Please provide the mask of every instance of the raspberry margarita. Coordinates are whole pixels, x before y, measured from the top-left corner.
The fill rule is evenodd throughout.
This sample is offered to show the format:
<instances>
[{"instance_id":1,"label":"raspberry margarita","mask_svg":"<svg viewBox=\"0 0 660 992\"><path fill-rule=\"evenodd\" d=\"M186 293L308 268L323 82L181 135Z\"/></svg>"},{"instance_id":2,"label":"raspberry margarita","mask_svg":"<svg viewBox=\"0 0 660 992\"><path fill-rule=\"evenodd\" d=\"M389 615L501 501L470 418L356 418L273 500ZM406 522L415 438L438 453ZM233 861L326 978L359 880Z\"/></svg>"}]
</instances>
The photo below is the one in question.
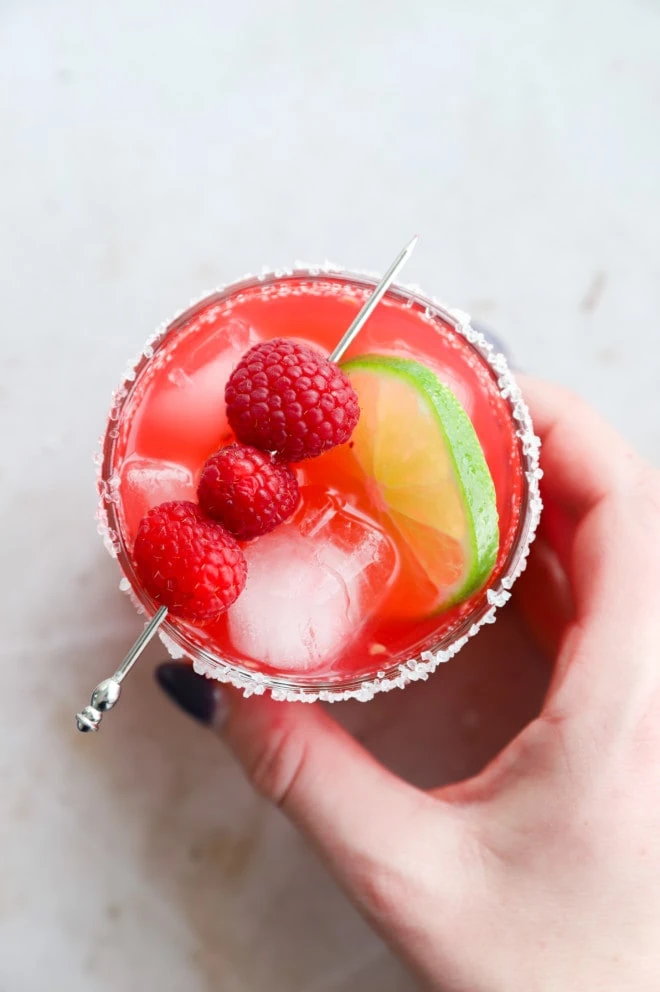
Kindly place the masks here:
<instances>
[{"instance_id":1,"label":"raspberry margarita","mask_svg":"<svg viewBox=\"0 0 660 992\"><path fill-rule=\"evenodd\" d=\"M267 453L226 447L238 440L273 451L277 441L260 442L235 412L238 386L238 413L254 401L261 410L263 368L243 357L255 346L278 339L328 355L373 290L373 280L340 272L315 270L249 279L208 297L176 319L147 346L116 397L103 444L101 521L136 602L151 613L160 600L136 564L136 538L147 511L167 501L189 501L213 509L215 485L243 474L262 473L250 492L276 493L272 521L263 527L256 507L231 501L228 517L212 513L238 536L248 578L229 607L206 623L170 614L163 633L171 651L191 657L198 670L255 692L267 687L283 698L362 698L425 675L457 650L508 599L510 587L523 565L539 517L538 448L524 403L505 363L463 319L413 292L391 288L347 353L341 366L360 404L360 422L331 440L343 442L313 458L295 444L287 453L301 460L286 468ZM321 432L343 421L324 394L323 378L311 368L303 392L317 413L309 421ZM289 388L283 401L293 419L306 412ZM221 527L204 516L203 527ZM230 581L243 573L240 562Z\"/></svg>"}]
</instances>

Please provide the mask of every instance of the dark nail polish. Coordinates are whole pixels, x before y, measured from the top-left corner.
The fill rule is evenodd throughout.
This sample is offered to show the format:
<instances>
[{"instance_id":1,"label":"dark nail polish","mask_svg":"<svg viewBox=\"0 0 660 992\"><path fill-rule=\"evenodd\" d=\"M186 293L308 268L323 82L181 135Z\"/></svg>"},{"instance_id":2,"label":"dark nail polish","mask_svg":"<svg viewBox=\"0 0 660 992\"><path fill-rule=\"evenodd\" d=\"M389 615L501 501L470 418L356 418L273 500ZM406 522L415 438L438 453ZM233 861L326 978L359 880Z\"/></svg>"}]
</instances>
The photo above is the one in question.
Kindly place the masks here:
<instances>
[{"instance_id":1,"label":"dark nail polish","mask_svg":"<svg viewBox=\"0 0 660 992\"><path fill-rule=\"evenodd\" d=\"M189 662L171 661L159 665L155 672L157 682L170 699L189 715L204 725L209 725L213 722L218 702L220 691L216 684L203 676L196 674Z\"/></svg>"}]
</instances>

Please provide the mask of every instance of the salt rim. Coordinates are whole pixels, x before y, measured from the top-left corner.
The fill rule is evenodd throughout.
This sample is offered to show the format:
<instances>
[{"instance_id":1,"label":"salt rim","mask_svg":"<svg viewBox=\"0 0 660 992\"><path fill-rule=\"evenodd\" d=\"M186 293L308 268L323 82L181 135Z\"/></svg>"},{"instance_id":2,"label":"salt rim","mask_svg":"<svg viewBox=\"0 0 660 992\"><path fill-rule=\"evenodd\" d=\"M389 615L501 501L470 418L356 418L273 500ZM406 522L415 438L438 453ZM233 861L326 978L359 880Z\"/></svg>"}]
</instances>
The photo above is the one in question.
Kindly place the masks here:
<instances>
[{"instance_id":1,"label":"salt rim","mask_svg":"<svg viewBox=\"0 0 660 992\"><path fill-rule=\"evenodd\" d=\"M242 691L245 697L269 692L274 700L308 702L369 701L378 693L404 687L412 682L428 679L438 666L453 658L483 626L495 622L497 609L503 607L511 597L511 588L526 567L530 549L537 530L543 506L538 484L544 473L539 466L540 439L535 435L529 411L504 355L496 351L483 335L472 327L468 313L448 306L438 299L425 293L417 284L392 284L391 289L417 294L451 318L455 329L475 348L495 372L498 390L511 407L513 419L519 424L515 434L520 439L528 488L528 502L522 528L523 541L509 570L496 586L487 590L486 597L489 609L471 625L467 632L442 650L421 652L420 660L413 658L397 666L398 675L388 677L380 670L374 679L361 682L357 688L331 690L293 689L269 684L269 677L259 672L243 673L220 661L209 662L199 658L191 658L194 670L205 677L229 684ZM208 298L244 281L291 277L297 274L315 276L323 274L364 277L377 280L381 274L368 270L348 270L327 260L321 266L296 261L293 268L273 269L264 266L258 276L249 273L201 294L159 326L146 342L142 350L128 365L120 385L113 393L107 424L118 419L116 409L123 401L142 361L153 357L155 348L172 324L190 310ZM119 478L114 474L107 482L102 479L104 435L99 440L99 448L94 456L100 499L97 512L97 529L110 556L117 559L121 549L119 536L109 523L106 504L118 502ZM180 659L188 655L161 627L157 634L172 659ZM120 590L127 594L138 612L146 616L146 609L135 593L128 578L123 576L119 584Z\"/></svg>"}]
</instances>

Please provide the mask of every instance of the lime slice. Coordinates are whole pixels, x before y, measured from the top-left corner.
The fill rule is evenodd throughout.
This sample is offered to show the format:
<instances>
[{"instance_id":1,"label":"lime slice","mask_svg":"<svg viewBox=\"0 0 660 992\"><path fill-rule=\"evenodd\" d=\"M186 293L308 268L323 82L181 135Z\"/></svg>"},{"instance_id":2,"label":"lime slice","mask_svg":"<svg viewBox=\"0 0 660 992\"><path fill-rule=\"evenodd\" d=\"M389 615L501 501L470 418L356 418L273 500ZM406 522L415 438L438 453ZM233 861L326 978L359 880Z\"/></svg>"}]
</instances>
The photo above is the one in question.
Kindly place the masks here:
<instances>
[{"instance_id":1,"label":"lime slice","mask_svg":"<svg viewBox=\"0 0 660 992\"><path fill-rule=\"evenodd\" d=\"M439 593L438 608L445 608L464 599L485 584L496 562L499 539L498 517L494 485L482 449L470 419L454 394L425 366L415 361L381 356L363 356L342 365L357 392L362 416L352 436L352 453L367 481L367 490L373 502L389 516L416 560Z\"/></svg>"}]
</instances>

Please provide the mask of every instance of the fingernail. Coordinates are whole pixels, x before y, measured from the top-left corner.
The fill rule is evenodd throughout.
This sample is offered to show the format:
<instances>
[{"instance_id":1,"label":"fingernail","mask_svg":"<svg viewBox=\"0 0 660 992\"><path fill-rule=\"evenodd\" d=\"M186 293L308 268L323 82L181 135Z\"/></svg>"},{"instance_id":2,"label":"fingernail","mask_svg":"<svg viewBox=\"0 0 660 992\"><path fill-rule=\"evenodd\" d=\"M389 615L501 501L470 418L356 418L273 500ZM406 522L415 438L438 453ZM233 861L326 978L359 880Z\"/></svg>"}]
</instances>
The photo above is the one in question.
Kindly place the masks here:
<instances>
[{"instance_id":1,"label":"fingernail","mask_svg":"<svg viewBox=\"0 0 660 992\"><path fill-rule=\"evenodd\" d=\"M217 683L195 672L190 664L182 661L171 661L160 664L156 669L155 674L157 682L166 695L186 713L205 726L213 726L218 730L226 718L227 708L226 697Z\"/></svg>"}]
</instances>

